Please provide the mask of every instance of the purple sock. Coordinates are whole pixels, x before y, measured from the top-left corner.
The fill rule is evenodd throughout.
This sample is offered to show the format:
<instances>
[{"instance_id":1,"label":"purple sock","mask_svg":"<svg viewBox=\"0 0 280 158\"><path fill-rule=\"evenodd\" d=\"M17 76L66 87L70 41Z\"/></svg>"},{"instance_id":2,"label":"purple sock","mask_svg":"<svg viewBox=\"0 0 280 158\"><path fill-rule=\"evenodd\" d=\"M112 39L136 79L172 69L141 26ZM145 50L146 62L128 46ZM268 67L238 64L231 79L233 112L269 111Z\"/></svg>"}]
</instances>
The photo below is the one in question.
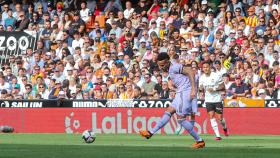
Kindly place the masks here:
<instances>
[{"instance_id":1,"label":"purple sock","mask_svg":"<svg viewBox=\"0 0 280 158\"><path fill-rule=\"evenodd\" d=\"M166 125L169 121L171 117L171 113L169 112L165 112L161 119L157 122L156 126L150 131L152 134L156 133L157 131Z\"/></svg>"},{"instance_id":2,"label":"purple sock","mask_svg":"<svg viewBox=\"0 0 280 158\"><path fill-rule=\"evenodd\" d=\"M194 127L195 121L195 120L190 120L190 122Z\"/></svg>"},{"instance_id":3,"label":"purple sock","mask_svg":"<svg viewBox=\"0 0 280 158\"><path fill-rule=\"evenodd\" d=\"M185 119L181 119L183 120L178 120L178 123L182 125L189 133L196 141L201 141L202 140L199 136L197 132L194 130L193 126L190 122Z\"/></svg>"}]
</instances>

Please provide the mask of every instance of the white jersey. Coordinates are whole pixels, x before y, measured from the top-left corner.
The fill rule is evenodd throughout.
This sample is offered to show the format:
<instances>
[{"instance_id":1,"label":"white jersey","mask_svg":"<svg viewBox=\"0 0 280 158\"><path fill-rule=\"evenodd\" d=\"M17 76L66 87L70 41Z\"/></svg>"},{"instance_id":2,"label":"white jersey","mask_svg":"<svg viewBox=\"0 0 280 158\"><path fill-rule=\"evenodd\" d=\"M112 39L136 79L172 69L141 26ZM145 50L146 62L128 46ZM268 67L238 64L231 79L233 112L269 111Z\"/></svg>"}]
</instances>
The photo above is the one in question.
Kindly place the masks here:
<instances>
[{"instance_id":1,"label":"white jersey","mask_svg":"<svg viewBox=\"0 0 280 158\"><path fill-rule=\"evenodd\" d=\"M219 84L223 84L222 76L214 72L211 72L210 76L207 76L204 74L200 77L199 82L199 87L203 87L205 91L205 102L212 103L221 102L222 100L221 91L210 92L206 90L209 88L213 88L216 87L217 89Z\"/></svg>"}]
</instances>

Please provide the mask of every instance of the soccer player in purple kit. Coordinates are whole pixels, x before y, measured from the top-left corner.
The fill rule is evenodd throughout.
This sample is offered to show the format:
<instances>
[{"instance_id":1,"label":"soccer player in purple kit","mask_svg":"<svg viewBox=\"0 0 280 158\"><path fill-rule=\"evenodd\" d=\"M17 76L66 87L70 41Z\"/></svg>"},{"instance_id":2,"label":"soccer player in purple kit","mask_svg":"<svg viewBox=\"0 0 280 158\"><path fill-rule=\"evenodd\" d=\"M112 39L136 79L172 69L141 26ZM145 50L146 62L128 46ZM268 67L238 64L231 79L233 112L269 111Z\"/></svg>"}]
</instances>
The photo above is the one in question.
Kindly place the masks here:
<instances>
[{"instance_id":1,"label":"soccer player in purple kit","mask_svg":"<svg viewBox=\"0 0 280 158\"><path fill-rule=\"evenodd\" d=\"M195 143L191 146L194 148L202 148L206 145L204 141L198 134L194 129L193 126L186 118L187 115L191 114L192 110L192 106L191 103L192 99L195 99L196 95L195 76L193 71L190 67L184 66L180 64L175 61L170 61L170 58L167 53L160 53L158 56L158 63L160 70L164 71L168 70L171 79L173 83L177 88L176 96L172 102L171 106L169 106L164 114L153 129L149 131L145 130L140 130L140 135L148 139L152 137L157 131L165 126L168 122L173 114L176 113L177 115L177 119L178 123L188 131L191 136L195 139Z\"/></svg>"}]
</instances>

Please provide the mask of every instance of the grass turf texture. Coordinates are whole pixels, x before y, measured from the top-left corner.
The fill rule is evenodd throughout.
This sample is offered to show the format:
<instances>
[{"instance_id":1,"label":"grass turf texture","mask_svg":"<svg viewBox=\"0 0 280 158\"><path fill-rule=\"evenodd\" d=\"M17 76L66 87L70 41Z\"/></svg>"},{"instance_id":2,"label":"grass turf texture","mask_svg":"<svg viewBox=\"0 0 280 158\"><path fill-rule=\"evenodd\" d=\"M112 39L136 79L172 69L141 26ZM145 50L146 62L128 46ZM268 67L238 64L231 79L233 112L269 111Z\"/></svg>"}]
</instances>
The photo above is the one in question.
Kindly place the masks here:
<instances>
[{"instance_id":1,"label":"grass turf texture","mask_svg":"<svg viewBox=\"0 0 280 158\"><path fill-rule=\"evenodd\" d=\"M197 158L246 158L250 157L255 158L262 158L266 157L273 158L280 158L280 136L231 136L220 141L213 140L213 135L202 135L202 136L206 142L206 147L202 149L195 149L189 148L193 142L190 136L182 135L178 136L172 135L156 135L149 140L144 139L138 135L97 135L97 138L95 142L91 144L87 144L82 141L81 136L76 134L72 135L62 134L0 134L0 158L64 158L108 158L151 158L169 158L173 157L180 158L192 157Z\"/></svg>"}]
</instances>

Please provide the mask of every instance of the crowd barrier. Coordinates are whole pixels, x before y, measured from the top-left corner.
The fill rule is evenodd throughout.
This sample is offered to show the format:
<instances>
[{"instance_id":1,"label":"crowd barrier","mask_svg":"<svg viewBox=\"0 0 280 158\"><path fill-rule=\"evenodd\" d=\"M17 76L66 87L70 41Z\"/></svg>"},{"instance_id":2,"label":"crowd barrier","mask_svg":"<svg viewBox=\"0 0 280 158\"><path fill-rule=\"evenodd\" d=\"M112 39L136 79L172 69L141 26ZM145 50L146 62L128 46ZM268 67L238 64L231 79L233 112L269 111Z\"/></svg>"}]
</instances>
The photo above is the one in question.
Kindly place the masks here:
<instances>
[{"instance_id":1,"label":"crowd barrier","mask_svg":"<svg viewBox=\"0 0 280 158\"><path fill-rule=\"evenodd\" d=\"M124 100L122 99L110 99L106 100L0 100L0 108L62 108L118 108L165 108L171 105L172 100L150 100L128 99ZM258 107L279 108L280 106L280 100L270 99L271 100L254 99L242 98L237 99L224 99L224 107ZM198 107L206 107L204 100L198 100Z\"/></svg>"},{"instance_id":2,"label":"crowd barrier","mask_svg":"<svg viewBox=\"0 0 280 158\"><path fill-rule=\"evenodd\" d=\"M24 133L80 133L86 129L91 129L97 133L129 134L134 133L138 133L139 129L152 129L155 125L171 102L170 100L23 100L19 101L15 100L0 100L0 125L7 125L15 127L15 132ZM229 107L224 109L225 117L231 134L255 134L260 135L264 134L275 135L280 135L280 129L279 125L280 115L279 100L265 100L265 107L247 107L243 108L237 107ZM200 106L199 113L196 119L195 127L198 132L204 134L212 134L213 132L202 100L199 100ZM175 130L178 125L174 114L169 122L158 134L174 134ZM186 134L186 131L181 132Z\"/></svg>"}]
</instances>

